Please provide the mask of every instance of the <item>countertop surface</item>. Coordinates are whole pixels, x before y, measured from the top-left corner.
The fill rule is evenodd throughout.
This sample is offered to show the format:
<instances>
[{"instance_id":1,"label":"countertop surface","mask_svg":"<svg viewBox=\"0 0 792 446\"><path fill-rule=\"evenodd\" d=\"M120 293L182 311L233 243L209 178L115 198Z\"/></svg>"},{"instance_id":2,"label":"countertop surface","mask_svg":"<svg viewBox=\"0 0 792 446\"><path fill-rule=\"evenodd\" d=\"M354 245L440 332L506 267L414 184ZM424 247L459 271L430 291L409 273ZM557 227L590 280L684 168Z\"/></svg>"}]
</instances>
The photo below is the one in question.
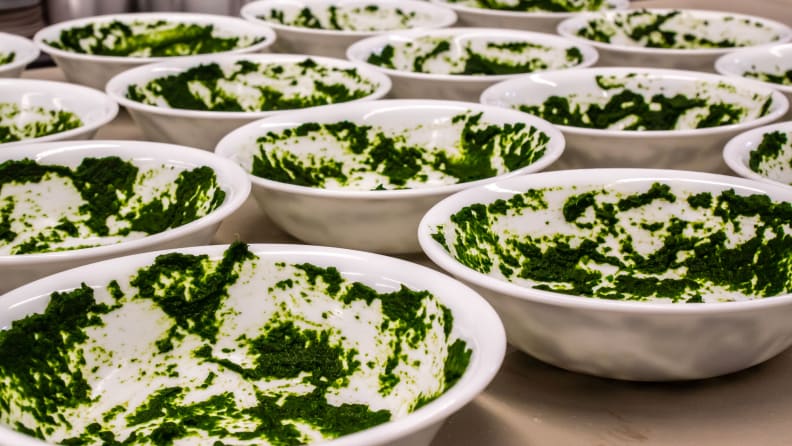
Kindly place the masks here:
<instances>
[{"instance_id":1,"label":"countertop surface","mask_svg":"<svg viewBox=\"0 0 792 446\"><path fill-rule=\"evenodd\" d=\"M719 445L792 445L792 349L771 360L742 372L714 379L676 383L635 383L601 379L565 371L544 364L518 351L509 351L500 372L486 391L449 419L441 429L431 446L488 445L508 446L543 445ZM227 243L236 239L252 243L270 242L293 243L299 242L273 225L251 199L235 214L224 222L215 236L214 243ZM710 0L650 0L637 2L634 6L653 7L684 7L754 13L792 25L792 0L766 0L745 2ZM142 135L124 111L114 121L97 132L96 139L143 139ZM56 68L28 70L23 77L62 80L62 73ZM432 267L422 254L402 257Z\"/></svg>"}]
</instances>

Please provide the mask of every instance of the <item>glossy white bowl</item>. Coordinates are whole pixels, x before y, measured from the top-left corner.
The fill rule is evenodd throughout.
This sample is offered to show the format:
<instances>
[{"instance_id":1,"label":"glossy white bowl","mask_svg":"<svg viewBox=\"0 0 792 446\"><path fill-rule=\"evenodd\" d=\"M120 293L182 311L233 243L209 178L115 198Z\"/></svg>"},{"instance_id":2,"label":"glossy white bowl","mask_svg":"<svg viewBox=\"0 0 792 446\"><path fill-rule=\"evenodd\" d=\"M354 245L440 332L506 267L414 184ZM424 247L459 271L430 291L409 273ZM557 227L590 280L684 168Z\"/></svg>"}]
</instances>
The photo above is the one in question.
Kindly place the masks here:
<instances>
[{"instance_id":1,"label":"glossy white bowl","mask_svg":"<svg viewBox=\"0 0 792 446\"><path fill-rule=\"evenodd\" d=\"M459 0L430 0L437 4L446 6L456 12L459 19L459 25L464 26L487 27L495 28L516 29L554 34L559 23L568 18L573 17L582 12L591 10L587 9L577 12L556 12L544 10L528 11L522 11L481 7L476 4L476 0L469 1ZM600 8L608 10L613 9L626 9L629 5L629 0L604 0ZM590 3L590 0L584 0L577 3ZM509 4L514 2L500 1L499 3Z\"/></svg>"},{"instance_id":2,"label":"glossy white bowl","mask_svg":"<svg viewBox=\"0 0 792 446\"><path fill-rule=\"evenodd\" d=\"M364 39L350 46L346 56L351 60L366 63L388 75L394 81L390 97L401 98L418 98L475 101L485 88L500 81L525 75L526 73L482 75L448 74L464 67L454 67L448 62L459 63L468 59L466 52L469 45L479 52L490 44L518 42L543 46L547 49L534 49L520 53L525 58L540 59L547 64L547 68L534 70L541 71L552 69L580 68L592 65L597 61L597 52L588 45L574 43L567 39L546 34L504 29L484 28L449 28L436 30L415 30L396 32ZM417 53L413 50L398 51L407 45L420 45L436 39L447 41L449 45L448 55L443 59L429 59L429 72L416 72L412 66ZM368 63L371 54L379 54L389 45L394 49L394 69ZM578 63L573 63L566 58L565 51L574 47L579 50L582 60ZM505 51L492 52L493 57L505 55Z\"/></svg>"},{"instance_id":3,"label":"glossy white bowl","mask_svg":"<svg viewBox=\"0 0 792 446\"><path fill-rule=\"evenodd\" d=\"M792 185L792 135L792 121L786 121L757 128L740 134L728 141L723 150L723 158L727 165L737 174L746 178L771 182L777 184Z\"/></svg>"},{"instance_id":4,"label":"glossy white bowl","mask_svg":"<svg viewBox=\"0 0 792 446\"><path fill-rule=\"evenodd\" d=\"M0 32L0 55L5 55L10 53L14 53L14 58L11 62L4 64L0 64L0 78L11 77L19 77L27 65L35 60L39 55L39 49L33 42L28 39L18 35Z\"/></svg>"},{"instance_id":5,"label":"glossy white bowl","mask_svg":"<svg viewBox=\"0 0 792 446\"><path fill-rule=\"evenodd\" d=\"M141 231L139 235L95 237L84 242L95 246L57 251L23 254L11 254L9 243L4 243L7 254L0 255L0 293L49 274L88 263L123 255L155 249L173 248L208 243L222 221L242 205L249 194L250 182L239 166L210 153L186 147L141 141L98 141L57 142L21 145L5 148L0 153L0 162L15 160L30 159L42 164L54 164L68 166L74 170L85 158L117 156L124 160L149 169L162 165L171 168L175 179L175 172L207 166L215 172L219 187L225 194L224 201L211 212L193 221L158 233L147 235ZM30 199L39 209L45 209L48 216L32 213L37 219L35 223L51 226L57 223L60 217L72 213L82 200L71 188L60 187ZM83 232L78 238L72 237L63 242L72 245L90 233ZM17 227L12 220L12 230L21 231L26 229ZM3 193L13 194L12 187L7 187ZM20 186L24 192L29 186Z\"/></svg>"},{"instance_id":6,"label":"glossy white bowl","mask_svg":"<svg viewBox=\"0 0 792 446\"><path fill-rule=\"evenodd\" d=\"M90 88L63 82L25 79L0 79L0 104L16 104L23 112L8 120L0 116L0 125L7 126L12 122L20 126L41 120L41 115L34 110L39 108L49 111L66 111L77 115L82 122L81 126L60 132L34 138L28 138L17 141L1 143L0 148L5 148L14 145L49 141L83 139L91 139L99 128L113 120L118 112L118 105L103 92Z\"/></svg>"},{"instance_id":7,"label":"glossy white bowl","mask_svg":"<svg viewBox=\"0 0 792 446\"><path fill-rule=\"evenodd\" d=\"M357 347L353 358L360 361L360 369L350 377L350 381L361 386L354 391L341 382L337 396L329 403L338 406L344 402L377 404L385 398L377 394L378 379L370 373L385 368L385 359L372 360L384 346L387 351L392 340L391 329L382 329L379 324L395 324L383 316L379 301L399 298L398 292L405 287L430 293L435 297L423 297L425 315L422 320L435 315L424 341L417 346L409 346L409 340L403 339L402 353L410 359L424 348L428 353L411 369L400 359L394 373L403 378L392 391L395 396L376 409L391 410L402 399L402 409L408 409L419 394L415 391L433 387L442 373L448 344L461 340L472 353L466 368L457 381L440 396L410 413L397 412L390 421L322 443L331 446L428 446L446 418L476 397L494 377L502 362L506 345L503 327L497 315L481 296L452 278L431 269L401 260L363 252L313 246L260 244L247 247L255 257L237 269L240 279L228 289L229 298L222 301L224 324L216 342L206 341L189 332L184 343L174 342L173 355L181 355L203 342L225 352L236 351L230 362L241 361L248 354L233 333L264 334L268 323L279 323L284 311L293 315L296 328L329 335L333 345ZM199 401L221 388L240 395L237 405L248 406L255 397L252 383L217 365L190 357L180 357L179 361L195 363L178 368L179 376L139 376L140 368L153 368L145 362L161 360L153 341L167 333L167 324L172 320L153 303L140 305L146 297L137 297L133 300L121 297L122 306L107 317L107 324L119 328L104 338L91 329L95 340L112 352L112 357L96 371L83 366L84 375L98 399L110 395L136 407L155 391L166 387L181 386ZM178 253L184 256L207 256L208 260L217 261L223 257L226 246L200 246L175 250L151 252L108 260L54 275L15 290L0 297L0 327L9 328L13 321L44 311L52 292L78 289L83 284L94 289L94 299L115 305L119 302L108 294L108 284L115 278L122 293L134 292L129 279L154 262L158 255ZM306 285L302 276L294 275L293 289L307 290L311 305L299 295L277 291L288 286L275 283L282 270L304 262L323 268L335 268L342 278L343 289L353 282L361 283L382 294L369 304L359 300L345 305L318 281L314 291ZM275 379L267 375L256 383L277 381L268 390L275 394L304 393L310 384L300 384L303 375ZM46 443L0 425L0 443L21 446L42 446ZM209 372L216 372L216 378L206 391L191 392L198 378L201 383ZM445 324L441 304L453 318L453 328ZM294 419L294 424L303 431L309 423ZM102 356L102 351L85 352L86 357ZM186 437L187 442L200 442L200 437ZM312 444L317 440L316 433L306 440ZM411 327L406 338L417 336ZM152 426L140 426L140 431L152 430Z\"/></svg>"},{"instance_id":8,"label":"glossy white bowl","mask_svg":"<svg viewBox=\"0 0 792 446\"><path fill-rule=\"evenodd\" d=\"M354 68L369 85L372 93L356 101L374 100L384 96L390 89L391 83L387 76L365 65L344 60L314 56L271 54L243 55L209 56L162 62L129 70L115 77L108 83L107 93L121 105L125 107L149 140L176 143L208 150L212 150L221 138L235 128L253 121L280 113L285 110L257 111L215 111L172 108L166 104L150 105L127 98L128 87L135 85L143 85L152 80L178 74L198 66L215 63L223 69L229 69L239 62L293 66L310 58L318 64L338 73ZM307 94L315 91L314 79L305 76L294 90ZM255 79L251 85L274 88L278 87L273 77L261 76L260 80ZM244 92L251 87L233 86L232 90Z\"/></svg>"},{"instance_id":9,"label":"glossy white bowl","mask_svg":"<svg viewBox=\"0 0 792 446\"><path fill-rule=\"evenodd\" d=\"M567 150L559 162L560 168L624 167L667 168L719 172L726 172L721 155L722 147L729 138L745 130L770 123L780 118L788 110L788 102L782 94L757 82L698 72L644 68L592 68L560 72L538 73L498 84L486 90L481 97L481 103L512 108L524 106L537 106L553 95L570 99L581 97L578 103L604 105L623 90L618 84L624 83L630 90L642 94L648 102L654 94L663 94L670 98L679 93L689 96L706 91L710 92L708 96L745 107L746 113L738 123L697 129L684 121L692 113L681 117L674 130L624 130L617 124L608 129L590 128L557 124L567 139ZM605 76L617 85L612 89L605 83L601 86L597 81L597 76ZM765 115L759 115L768 98L772 101Z\"/></svg>"},{"instance_id":10,"label":"glossy white bowl","mask_svg":"<svg viewBox=\"0 0 792 446\"><path fill-rule=\"evenodd\" d=\"M738 291L702 290L703 303L685 303L685 297L673 304L672 299L628 300L597 298L534 288L536 284L549 282L529 280L533 273L513 272L524 279L503 276L498 255L490 255L486 242L478 245L474 241L488 240L488 236L478 236L465 252L475 260L476 256L492 260L491 270L467 267L443 247L456 245L455 225L449 221L450 216L473 204L487 205L532 190L556 189L543 195L548 207L525 208L519 216L483 223L497 238L499 246L514 254L521 267L537 265L537 272L543 269L524 255L517 254L511 239L529 236L536 240L562 233L570 235L569 246L576 247L587 239L598 253L623 258L616 236L624 229L638 253L648 258L663 246L667 229L660 228L654 237L649 229L640 227L640 222L668 224L669 217L704 223L700 232L689 234L692 222L684 229L686 237L698 237L724 225L721 217L711 215L712 211L695 211L679 194L710 192L716 199L722 191L734 190L738 195L768 195L773 202L787 205L792 199L792 188L728 176L686 171L638 169L591 169L548 172L512 178L458 193L440 202L428 212L419 225L419 240L424 251L438 266L477 289L490 301L503 320L510 344L541 360L565 369L611 378L644 381L700 379L735 372L769 359L792 345L792 294L782 291L780 295L750 300L723 301L746 296ZM615 213L616 223L606 227L616 230L598 243L591 240L587 232L566 221L565 198L571 196L580 196L592 188L629 194L645 193L653 183L668 184L677 197L674 203L658 198L643 206ZM548 260L550 268L604 271L592 254L583 261L587 268L581 268L580 263ZM752 225L745 225L741 233L725 243L743 243L754 234ZM591 279L595 287L613 285L611 275ZM613 265L607 274L638 277ZM729 279L741 272L723 265L722 275ZM583 222L594 221L591 208L578 216ZM681 266L679 275L671 273L668 278L684 277L688 270ZM753 271L753 266L736 260L735 265ZM685 261L684 251L679 251L676 258ZM537 198L525 198L527 203L539 203ZM663 277L661 272L645 274L651 277ZM482 211L475 211L475 215L489 215Z\"/></svg>"},{"instance_id":11,"label":"glossy white bowl","mask_svg":"<svg viewBox=\"0 0 792 446\"><path fill-rule=\"evenodd\" d=\"M140 21L144 22L163 20L167 22L206 25L213 25L221 36L248 36L264 40L252 45L223 53L241 53L266 52L269 46L273 44L276 38L274 31L266 26L252 24L240 18L229 17L221 15L170 12L166 13L137 13L104 15L72 20L51 25L38 31L33 39L42 51L50 55L63 72L67 80L100 89L104 89L108 81L116 75L128 69L159 61L177 59L191 56L161 57L130 57L97 55L63 50L46 43L59 39L61 31L93 24L102 24L118 21L125 23Z\"/></svg>"},{"instance_id":12,"label":"glossy white bowl","mask_svg":"<svg viewBox=\"0 0 792 446\"><path fill-rule=\"evenodd\" d=\"M761 77L761 74L768 74L776 76L783 76L792 69L792 43L753 48L732 52L719 57L715 62L715 70L721 74L734 77L742 77L763 82L768 86L776 89L785 94L788 100L792 101L792 78L784 84ZM785 117L792 119L792 110L790 110Z\"/></svg>"},{"instance_id":13,"label":"glossy white bowl","mask_svg":"<svg viewBox=\"0 0 792 446\"><path fill-rule=\"evenodd\" d=\"M261 0L243 5L241 12L242 17L254 23L266 24L276 31L278 39L273 48L274 52L292 53L344 58L348 47L360 39L395 30L419 28L443 28L453 25L456 21L456 14L451 10L419 0ZM323 28L292 25L288 25L271 17L273 11L283 12L286 20L293 20L296 15L306 8L320 21ZM337 8L337 14L349 14L349 20L339 23L340 30L327 27L331 16L328 11L332 7ZM388 17L393 17L395 8L407 14L416 13L415 17L409 20L406 24ZM376 6L380 9L376 12L355 11L358 8L364 8L371 5ZM390 11L389 16L383 11ZM382 13L385 18L379 17Z\"/></svg>"},{"instance_id":14,"label":"glossy white bowl","mask_svg":"<svg viewBox=\"0 0 792 446\"><path fill-rule=\"evenodd\" d=\"M528 129L534 127L549 137L544 146L531 137L532 147L544 147L545 152L531 163L510 172L503 166L497 167L502 173L494 177L459 183L449 179L423 183L407 183L404 190L388 184L388 190L372 190L376 185L373 181L365 187L363 182L349 185L327 183L319 188L277 181L250 174L254 198L273 221L286 231L305 242L387 253L403 253L420 251L415 230L423 214L440 199L460 190L506 177L538 171L547 167L560 156L564 148L564 141L560 132L547 122L519 112L470 103L423 100L384 100L374 102L322 107L310 113L290 113L252 123L232 132L217 145L216 153L239 163L248 173L252 172L253 160L264 146L257 144L257 139L266 134L295 128L306 122L333 123L345 121L379 128L390 135L408 134L409 145L423 148L428 153L441 151L453 154L461 137L459 125L450 124L451 118L467 112L482 113L482 122L495 124L524 123ZM318 136L318 143L303 138L284 146L283 151L290 153L323 155L340 161L344 155L348 156L335 138ZM371 169L363 163L351 165ZM387 181L382 175L378 180Z\"/></svg>"},{"instance_id":15,"label":"glossy white bowl","mask_svg":"<svg viewBox=\"0 0 792 446\"><path fill-rule=\"evenodd\" d=\"M560 35L593 45L600 53L600 66L626 66L672 68L711 72L715 60L722 55L740 48L781 43L792 40L792 29L785 24L761 17L726 12L685 9L648 9L615 11L587 14L568 19L560 23L557 30ZM629 14L654 14L665 15L679 10L678 15L664 23L661 29L665 31L685 33L717 42L726 39L738 39L733 47L719 48L679 48L675 49L651 47L640 41L630 38L623 28ZM578 32L590 23L600 21L617 34L610 43L579 37ZM637 24L645 21L633 19Z\"/></svg>"}]
</instances>

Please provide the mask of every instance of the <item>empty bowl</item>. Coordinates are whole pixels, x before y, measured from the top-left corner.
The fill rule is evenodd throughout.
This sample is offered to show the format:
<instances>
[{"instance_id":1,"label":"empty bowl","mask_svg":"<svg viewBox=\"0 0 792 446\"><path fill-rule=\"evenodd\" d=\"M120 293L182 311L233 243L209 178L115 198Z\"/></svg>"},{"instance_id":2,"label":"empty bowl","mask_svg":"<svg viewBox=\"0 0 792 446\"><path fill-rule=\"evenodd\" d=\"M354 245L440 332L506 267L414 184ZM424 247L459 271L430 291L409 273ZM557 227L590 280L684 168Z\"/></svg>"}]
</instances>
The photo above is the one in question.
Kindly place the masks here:
<instances>
[{"instance_id":1,"label":"empty bowl","mask_svg":"<svg viewBox=\"0 0 792 446\"><path fill-rule=\"evenodd\" d=\"M36 45L28 39L14 34L0 32L0 78L11 77L19 77L29 63L33 62L39 56L39 51Z\"/></svg>"}]
</instances>

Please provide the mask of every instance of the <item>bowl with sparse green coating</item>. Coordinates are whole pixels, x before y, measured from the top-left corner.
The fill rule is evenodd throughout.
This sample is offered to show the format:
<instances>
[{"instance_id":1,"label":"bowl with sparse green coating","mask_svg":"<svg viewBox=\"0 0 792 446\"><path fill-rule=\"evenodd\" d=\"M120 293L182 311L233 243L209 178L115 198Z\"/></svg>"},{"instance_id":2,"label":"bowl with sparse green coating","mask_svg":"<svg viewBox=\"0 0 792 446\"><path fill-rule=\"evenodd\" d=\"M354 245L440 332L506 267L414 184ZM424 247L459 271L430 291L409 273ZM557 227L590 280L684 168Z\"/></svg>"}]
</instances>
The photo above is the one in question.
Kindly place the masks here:
<instances>
[{"instance_id":1,"label":"bowl with sparse green coating","mask_svg":"<svg viewBox=\"0 0 792 446\"><path fill-rule=\"evenodd\" d=\"M453 25L456 20L456 14L451 10L425 1L413 0L259 0L244 5L241 10L242 17L254 23L266 24L276 31L278 38L273 48L274 52L292 53L344 58L347 47L360 39L396 30L444 28Z\"/></svg>"},{"instance_id":2,"label":"bowl with sparse green coating","mask_svg":"<svg viewBox=\"0 0 792 446\"><path fill-rule=\"evenodd\" d=\"M519 112L463 102L431 100L382 100L373 102L323 107L310 114L291 113L261 120L239 128L221 140L214 152L235 161L247 172L253 185L252 194L263 211L281 228L304 242L392 254L418 252L417 225L424 213L439 200L457 191L503 178L539 171L551 165L564 151L564 139L560 132L547 122Z\"/></svg>"},{"instance_id":3,"label":"bowl with sparse green coating","mask_svg":"<svg viewBox=\"0 0 792 446\"><path fill-rule=\"evenodd\" d=\"M257 55L231 55L191 58L148 65L121 73L109 82L106 92L127 110L149 140L178 143L211 151L220 139L235 128L259 119L292 110L305 110L332 104L374 100L382 97L390 91L391 83L387 76L365 65L345 60L315 56L279 54L261 54Z\"/></svg>"},{"instance_id":4,"label":"bowl with sparse green coating","mask_svg":"<svg viewBox=\"0 0 792 446\"><path fill-rule=\"evenodd\" d=\"M112 77L128 69L155 62L199 55L266 52L276 39L274 31L265 25L254 25L243 19L221 15L172 12L164 13L150 12L106 15L83 18L53 24L38 31L33 39L42 51L50 55L63 72L67 80L103 90Z\"/></svg>"},{"instance_id":5,"label":"bowl with sparse green coating","mask_svg":"<svg viewBox=\"0 0 792 446\"><path fill-rule=\"evenodd\" d=\"M517 29L554 34L559 23L564 20L582 13L604 10L625 9L629 6L629 0L475 0L431 0L432 2L452 9L459 16L459 26L469 26L512 29Z\"/></svg>"},{"instance_id":6,"label":"bowl with sparse green coating","mask_svg":"<svg viewBox=\"0 0 792 446\"><path fill-rule=\"evenodd\" d=\"M746 178L792 186L792 121L786 121L757 128L740 134L728 141L723 150L723 158L727 165L737 174Z\"/></svg>"},{"instance_id":7,"label":"bowl with sparse green coating","mask_svg":"<svg viewBox=\"0 0 792 446\"><path fill-rule=\"evenodd\" d=\"M208 243L222 221L244 203L250 191L250 183L239 166L207 152L188 147L141 141L84 140L17 145L0 150L0 293L52 273L108 258L160 248L189 246Z\"/></svg>"},{"instance_id":8,"label":"bowl with sparse green coating","mask_svg":"<svg viewBox=\"0 0 792 446\"><path fill-rule=\"evenodd\" d=\"M558 25L557 32L561 35L579 42L590 44L600 52L600 66L627 66L683 69L712 72L714 62L718 57L741 48L756 47L787 42L792 38L792 29L786 24L762 17L729 12L688 9L635 9L583 14L565 20Z\"/></svg>"},{"instance_id":9,"label":"bowl with sparse green coating","mask_svg":"<svg viewBox=\"0 0 792 446\"><path fill-rule=\"evenodd\" d=\"M598 60L597 52L590 45L576 43L561 37L547 34L508 29L488 28L447 28L400 31L367 38L352 44L347 51L347 59L366 64L388 75L394 81L390 97L475 101L484 89L498 82L535 72L574 69L593 65Z\"/></svg>"},{"instance_id":10,"label":"bowl with sparse green coating","mask_svg":"<svg viewBox=\"0 0 792 446\"><path fill-rule=\"evenodd\" d=\"M62 82L27 79L0 79L0 150L15 145L39 142L82 139L91 139L100 127L112 121L118 113L118 105L103 92L90 88Z\"/></svg>"},{"instance_id":11,"label":"bowl with sparse green coating","mask_svg":"<svg viewBox=\"0 0 792 446\"><path fill-rule=\"evenodd\" d=\"M197 246L114 258L45 278L0 296L0 381L10 384L0 387L0 443L27 446L104 443L110 438L128 445L219 444L366 446L428 446L446 418L482 392L501 366L506 345L504 329L495 311L476 292L442 273L407 261L363 252L304 245L246 245L238 241L231 245Z\"/></svg>"},{"instance_id":12,"label":"bowl with sparse green coating","mask_svg":"<svg viewBox=\"0 0 792 446\"><path fill-rule=\"evenodd\" d=\"M649 169L586 169L546 172L512 178L457 193L434 206L419 224L419 240L423 250L438 267L474 287L496 308L504 323L510 344L539 359L565 369L610 378L643 381L667 381L701 379L736 372L768 360L792 345L792 242L792 188L731 176L689 171Z\"/></svg>"},{"instance_id":13,"label":"bowl with sparse green coating","mask_svg":"<svg viewBox=\"0 0 792 446\"><path fill-rule=\"evenodd\" d=\"M26 38L18 35L0 32L0 78L12 77L19 77L27 65L36 59L39 55L39 51L37 46L33 42Z\"/></svg>"},{"instance_id":14,"label":"bowl with sparse green coating","mask_svg":"<svg viewBox=\"0 0 792 446\"><path fill-rule=\"evenodd\" d=\"M681 169L720 173L728 171L721 156L723 146L728 139L743 131L776 121L788 111L789 103L783 94L758 82L693 71L650 68L612 67L539 73L500 83L488 88L481 96L481 103L516 109L541 117L557 125L567 138L567 149L558 164L562 168L627 167Z\"/></svg>"}]
</instances>

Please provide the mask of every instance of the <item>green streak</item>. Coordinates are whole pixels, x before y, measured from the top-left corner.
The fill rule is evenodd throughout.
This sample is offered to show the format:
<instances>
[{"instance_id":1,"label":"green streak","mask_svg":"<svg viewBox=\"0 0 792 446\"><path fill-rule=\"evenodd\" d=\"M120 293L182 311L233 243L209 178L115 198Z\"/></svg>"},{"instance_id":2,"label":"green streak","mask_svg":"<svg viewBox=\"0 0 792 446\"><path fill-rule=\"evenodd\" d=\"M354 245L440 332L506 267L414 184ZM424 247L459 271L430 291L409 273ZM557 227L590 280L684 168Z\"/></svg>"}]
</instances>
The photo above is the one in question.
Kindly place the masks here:
<instances>
[{"instance_id":1,"label":"green streak","mask_svg":"<svg viewBox=\"0 0 792 446\"><path fill-rule=\"evenodd\" d=\"M39 107L29 107L21 108L17 103L0 103L0 144L41 137L66 131L82 126L83 122L77 114L64 110L52 110ZM28 117L23 124L16 119L23 113L36 116L32 121Z\"/></svg>"}]
</instances>

